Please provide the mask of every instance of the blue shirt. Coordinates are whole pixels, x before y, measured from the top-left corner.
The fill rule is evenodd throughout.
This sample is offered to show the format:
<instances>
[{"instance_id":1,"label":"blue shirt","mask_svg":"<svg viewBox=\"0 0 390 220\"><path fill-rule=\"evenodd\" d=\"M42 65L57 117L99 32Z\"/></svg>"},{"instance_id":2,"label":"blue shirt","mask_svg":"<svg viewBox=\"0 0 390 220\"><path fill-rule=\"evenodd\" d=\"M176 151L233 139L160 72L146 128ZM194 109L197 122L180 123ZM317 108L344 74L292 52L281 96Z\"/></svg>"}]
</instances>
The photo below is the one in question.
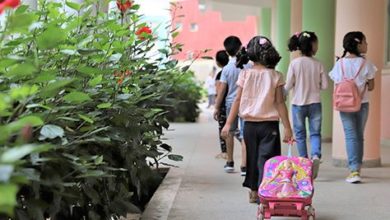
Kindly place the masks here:
<instances>
[{"instance_id":1,"label":"blue shirt","mask_svg":"<svg viewBox=\"0 0 390 220\"><path fill-rule=\"evenodd\" d=\"M236 66L236 57L232 57L227 65L223 67L222 72L221 79L220 77L220 82L227 84L228 89L225 102L227 107L231 106L233 104L237 91L237 87L236 83L238 79L239 73L240 75L241 69L237 67ZM243 66L246 69L252 67L250 66L252 65L248 64Z\"/></svg>"}]
</instances>

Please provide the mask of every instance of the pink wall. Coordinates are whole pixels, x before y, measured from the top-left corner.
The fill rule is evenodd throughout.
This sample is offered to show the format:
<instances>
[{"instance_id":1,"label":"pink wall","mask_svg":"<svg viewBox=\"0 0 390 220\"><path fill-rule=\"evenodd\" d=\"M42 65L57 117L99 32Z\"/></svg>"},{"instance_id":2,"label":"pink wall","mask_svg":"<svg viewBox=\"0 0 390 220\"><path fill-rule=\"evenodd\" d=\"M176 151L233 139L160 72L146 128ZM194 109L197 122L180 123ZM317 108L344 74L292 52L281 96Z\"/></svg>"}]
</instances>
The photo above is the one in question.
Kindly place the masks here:
<instances>
[{"instance_id":1,"label":"pink wall","mask_svg":"<svg viewBox=\"0 0 390 220\"><path fill-rule=\"evenodd\" d=\"M389 117L390 111L390 103L388 95L389 95L390 91L390 74L383 74L382 77L382 83L381 90L382 88L381 95L381 138L384 139L390 139L390 115Z\"/></svg>"},{"instance_id":2,"label":"pink wall","mask_svg":"<svg viewBox=\"0 0 390 220\"><path fill-rule=\"evenodd\" d=\"M211 49L211 51L201 56L209 56L214 57L216 51L223 49L223 40L230 35L235 35L239 37L245 46L252 37L256 35L257 31L257 24L255 16L247 16L246 21L228 22L222 21L220 12L207 10L204 12L200 12L198 8L198 0L185 0L177 3L182 6L177 9L173 24L175 27L177 22L182 23L182 29L179 35L173 40L177 43L184 44L183 51L175 56L176 59L183 60L187 59L187 52L192 51L196 53L206 49ZM192 22L198 24L198 31L194 32L190 32L190 26ZM184 15L184 17L176 17L179 15Z\"/></svg>"}]
</instances>

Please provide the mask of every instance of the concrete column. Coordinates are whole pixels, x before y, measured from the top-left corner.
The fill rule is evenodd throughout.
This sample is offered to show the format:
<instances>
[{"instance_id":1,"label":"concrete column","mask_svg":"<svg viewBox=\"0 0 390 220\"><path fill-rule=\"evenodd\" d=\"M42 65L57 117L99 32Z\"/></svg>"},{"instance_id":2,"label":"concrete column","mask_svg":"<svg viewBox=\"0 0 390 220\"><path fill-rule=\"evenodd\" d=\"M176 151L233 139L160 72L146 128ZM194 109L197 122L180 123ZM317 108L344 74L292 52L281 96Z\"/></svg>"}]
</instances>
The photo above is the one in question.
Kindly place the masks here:
<instances>
[{"instance_id":1,"label":"concrete column","mask_svg":"<svg viewBox=\"0 0 390 220\"><path fill-rule=\"evenodd\" d=\"M330 71L333 66L335 58L334 50L335 18L335 0L303 0L303 20L302 26L303 30L306 30L315 32L319 40L319 49L317 53L316 58L320 60L325 67L326 71ZM333 111L331 107L332 105L332 96L333 86L331 82L329 87L326 91L322 92L323 117L322 124L322 137L324 140L331 141L332 133L332 115ZM340 9L341 13L346 13L344 9ZM313 10L315 9L321 9L319 10Z\"/></svg>"},{"instance_id":2,"label":"concrete column","mask_svg":"<svg viewBox=\"0 0 390 220\"><path fill-rule=\"evenodd\" d=\"M276 69L282 73L286 75L287 71L290 59L290 55L288 50L287 49L287 42L290 36L290 28L291 4L290 0L276 0L276 24L277 22L276 38L275 45L282 58L278 65L277 65Z\"/></svg>"},{"instance_id":3,"label":"concrete column","mask_svg":"<svg viewBox=\"0 0 390 220\"><path fill-rule=\"evenodd\" d=\"M369 119L365 129L365 145L363 166L368 167L380 166L380 120L381 80L381 73L384 63L385 32L387 0L365 1L367 0L339 0L336 5L336 36L335 40L336 50L336 54L341 55L343 51L342 44L342 39L347 32L359 30L365 34L368 44L368 52L366 56L368 60L372 61L376 65L378 69L375 80L375 90L370 95ZM332 155L335 166L345 166L347 160L343 130L338 111L333 113L333 150Z\"/></svg>"},{"instance_id":4,"label":"concrete column","mask_svg":"<svg viewBox=\"0 0 390 220\"><path fill-rule=\"evenodd\" d=\"M261 16L260 32L259 32L260 34L269 38L271 38L271 28L272 22L271 24L272 14L272 9L270 8L262 8L261 11Z\"/></svg>"},{"instance_id":5,"label":"concrete column","mask_svg":"<svg viewBox=\"0 0 390 220\"><path fill-rule=\"evenodd\" d=\"M290 38L294 33L298 32L301 32L302 30L302 0L292 0L291 3L291 21L290 26L291 24ZM291 60L299 56L300 55L299 51L295 51L297 52L293 52L290 54L290 58Z\"/></svg>"}]
</instances>

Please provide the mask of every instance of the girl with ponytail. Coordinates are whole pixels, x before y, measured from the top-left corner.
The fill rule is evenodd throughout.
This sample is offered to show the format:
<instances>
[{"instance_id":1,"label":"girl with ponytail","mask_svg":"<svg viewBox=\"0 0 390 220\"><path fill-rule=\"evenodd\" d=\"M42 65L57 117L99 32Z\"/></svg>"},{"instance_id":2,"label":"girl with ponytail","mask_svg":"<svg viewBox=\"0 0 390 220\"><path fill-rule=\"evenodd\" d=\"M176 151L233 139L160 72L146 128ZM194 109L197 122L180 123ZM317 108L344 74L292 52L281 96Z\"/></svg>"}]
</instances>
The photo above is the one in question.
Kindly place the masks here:
<instances>
[{"instance_id":1,"label":"girl with ponytail","mask_svg":"<svg viewBox=\"0 0 390 220\"><path fill-rule=\"evenodd\" d=\"M284 81L282 75L274 69L281 58L272 44L266 37L260 36L256 36L247 44L246 57L254 63L251 68L242 70L236 82L237 87L237 93L225 126L222 130L221 136L227 137L237 115L243 118L245 122L244 131L244 138L247 148L247 171L243 186L247 187L251 190L249 196L249 200L252 204L258 201L257 190L262 180L264 164L270 158L281 154L281 148L279 126L279 121L281 118L284 128L284 141L289 142L292 138L292 132L283 95L283 89Z\"/></svg>"},{"instance_id":2,"label":"girl with ponytail","mask_svg":"<svg viewBox=\"0 0 390 220\"><path fill-rule=\"evenodd\" d=\"M310 156L313 161L313 177L316 178L318 173L321 155L321 133L322 111L320 91L326 89L328 85L327 77L323 66L320 61L313 57L316 53L318 49L318 38L314 32L304 31L303 32L294 34L289 40L288 47L291 52L297 50L300 52L300 56L291 61L288 70L285 88L286 92L292 89L292 98L291 102L292 106L293 127L296 139L299 156L308 158L309 154L307 148L306 119L308 119L309 124L311 152Z\"/></svg>"},{"instance_id":3,"label":"girl with ponytail","mask_svg":"<svg viewBox=\"0 0 390 220\"><path fill-rule=\"evenodd\" d=\"M357 31L347 33L344 37L343 42L344 51L342 56L338 59L329 75L336 85L350 80L354 82L357 88L361 101L360 110L356 112L346 112L340 111L340 115L344 130L347 154L348 158L348 165L350 173L346 179L347 182L352 183L357 183L361 182L360 170L362 165L364 148L364 132L366 121L367 123L369 108L369 91L374 90L374 80L377 69L373 63L368 60L363 56L367 51L367 45L366 38L362 32Z\"/></svg>"}]
</instances>

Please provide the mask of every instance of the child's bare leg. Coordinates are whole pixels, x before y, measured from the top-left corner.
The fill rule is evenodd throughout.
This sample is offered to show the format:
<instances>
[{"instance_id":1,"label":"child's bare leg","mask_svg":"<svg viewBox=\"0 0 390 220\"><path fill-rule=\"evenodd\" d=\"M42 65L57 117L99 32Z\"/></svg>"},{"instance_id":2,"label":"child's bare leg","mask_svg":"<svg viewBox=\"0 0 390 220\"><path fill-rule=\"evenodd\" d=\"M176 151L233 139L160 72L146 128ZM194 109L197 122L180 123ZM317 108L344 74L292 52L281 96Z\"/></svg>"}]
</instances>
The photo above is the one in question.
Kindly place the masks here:
<instances>
[{"instance_id":1,"label":"child's bare leg","mask_svg":"<svg viewBox=\"0 0 390 220\"><path fill-rule=\"evenodd\" d=\"M234 136L232 132L230 132L229 135L226 140L227 150L227 162L230 162L234 161L233 157L234 147Z\"/></svg>"}]
</instances>

